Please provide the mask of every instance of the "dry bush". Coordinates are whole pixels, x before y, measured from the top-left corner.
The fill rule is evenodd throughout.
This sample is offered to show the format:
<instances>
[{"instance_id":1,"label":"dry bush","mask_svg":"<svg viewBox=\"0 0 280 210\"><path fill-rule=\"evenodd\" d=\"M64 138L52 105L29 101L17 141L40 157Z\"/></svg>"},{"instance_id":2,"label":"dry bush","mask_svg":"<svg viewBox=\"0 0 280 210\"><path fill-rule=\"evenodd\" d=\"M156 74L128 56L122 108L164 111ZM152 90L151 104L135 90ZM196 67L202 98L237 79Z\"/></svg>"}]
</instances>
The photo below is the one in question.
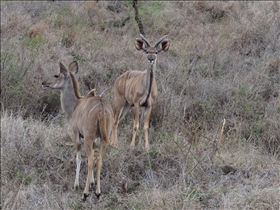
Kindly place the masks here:
<instances>
[{"instance_id":1,"label":"dry bush","mask_svg":"<svg viewBox=\"0 0 280 210\"><path fill-rule=\"evenodd\" d=\"M44 28L47 26L43 23L39 23L37 24L36 24L31 27L30 28L28 32L28 36L29 38L42 36L42 35L44 31Z\"/></svg>"},{"instance_id":2,"label":"dry bush","mask_svg":"<svg viewBox=\"0 0 280 210\"><path fill-rule=\"evenodd\" d=\"M220 3L216 3L205 1L196 1L198 2L194 2L194 8L198 11L202 13L207 13L207 18L213 21L214 20L222 19L225 15L225 10L222 8L224 4Z\"/></svg>"}]
</instances>

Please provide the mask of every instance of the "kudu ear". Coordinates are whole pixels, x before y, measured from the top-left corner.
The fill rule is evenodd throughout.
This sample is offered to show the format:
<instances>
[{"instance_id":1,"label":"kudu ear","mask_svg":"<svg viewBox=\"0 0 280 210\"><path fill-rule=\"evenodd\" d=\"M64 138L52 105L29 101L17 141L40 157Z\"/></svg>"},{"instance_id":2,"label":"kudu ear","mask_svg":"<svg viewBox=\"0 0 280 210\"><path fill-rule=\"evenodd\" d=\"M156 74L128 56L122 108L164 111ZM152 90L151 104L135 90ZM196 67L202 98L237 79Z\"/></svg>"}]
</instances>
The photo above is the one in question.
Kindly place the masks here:
<instances>
[{"instance_id":1,"label":"kudu ear","mask_svg":"<svg viewBox=\"0 0 280 210\"><path fill-rule=\"evenodd\" d=\"M78 71L78 63L75 61L73 62L69 65L69 71L74 74L76 74Z\"/></svg>"},{"instance_id":2,"label":"kudu ear","mask_svg":"<svg viewBox=\"0 0 280 210\"><path fill-rule=\"evenodd\" d=\"M170 44L168 43L170 43L168 39L164 40L161 42L161 44L162 51L167 51L169 48Z\"/></svg>"},{"instance_id":3,"label":"kudu ear","mask_svg":"<svg viewBox=\"0 0 280 210\"><path fill-rule=\"evenodd\" d=\"M168 50L169 48L169 40L167 39L165 39L159 43L157 47L157 51L158 53L162 51L164 52Z\"/></svg>"},{"instance_id":4,"label":"kudu ear","mask_svg":"<svg viewBox=\"0 0 280 210\"><path fill-rule=\"evenodd\" d=\"M68 72L64 65L61 63L60 64L60 73L64 75L65 76L67 76L67 72Z\"/></svg>"},{"instance_id":5,"label":"kudu ear","mask_svg":"<svg viewBox=\"0 0 280 210\"><path fill-rule=\"evenodd\" d=\"M147 49L145 48L144 47L144 41L143 41L140 39L136 38L135 45L136 49L140 51L142 50L144 51Z\"/></svg>"}]
</instances>

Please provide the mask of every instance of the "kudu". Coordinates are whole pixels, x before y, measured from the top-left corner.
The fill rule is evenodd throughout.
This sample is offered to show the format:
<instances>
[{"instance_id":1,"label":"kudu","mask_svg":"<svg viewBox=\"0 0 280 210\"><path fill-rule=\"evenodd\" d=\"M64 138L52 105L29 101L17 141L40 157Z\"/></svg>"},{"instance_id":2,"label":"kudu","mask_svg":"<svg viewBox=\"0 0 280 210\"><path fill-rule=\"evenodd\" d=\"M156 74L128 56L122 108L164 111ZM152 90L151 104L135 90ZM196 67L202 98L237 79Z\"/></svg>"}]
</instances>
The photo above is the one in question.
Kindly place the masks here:
<instances>
[{"instance_id":1,"label":"kudu","mask_svg":"<svg viewBox=\"0 0 280 210\"><path fill-rule=\"evenodd\" d=\"M63 109L69 116L71 118L70 122L74 133L73 137L76 148L76 160L77 164L76 171L76 176L74 186L77 190L79 186L79 175L81 163L81 138L84 138L84 143L88 161L88 172L83 197L84 202L89 194L89 187L94 185L94 176L93 171L95 155L94 157L95 148L98 148L95 141L98 138L100 138L100 146L97 158L97 185L95 194L99 198L101 192L100 189L100 173L102 165L102 159L108 145L110 143L109 136L112 130L113 122L113 111L109 102L105 99L95 95L95 89L90 91L87 95L83 97L80 95L79 88L75 75L78 71L78 66L77 62L72 62L69 66L69 70L66 69L64 65L60 63L60 72L59 74L49 78L41 84L45 88L60 89L61 93L61 105Z\"/></svg>"},{"instance_id":2,"label":"kudu","mask_svg":"<svg viewBox=\"0 0 280 210\"><path fill-rule=\"evenodd\" d=\"M127 71L117 78L114 87L114 95L115 111L114 115L113 136L112 144L116 146L118 145L117 134L117 129L119 121L122 120L129 110L134 106L134 127L132 140L130 145L131 149L135 147L135 141L136 133L139 127L139 107L145 107L144 116L145 144L145 147L148 151L150 147L148 138L149 120L152 108L152 105L157 96L158 92L155 77L156 64L157 54L162 51L167 51L169 47L169 42L167 38L167 35L160 38L152 47L148 40L140 33L142 40L137 38L135 42L135 46L137 50L142 51L147 54L147 70L143 71L131 70Z\"/></svg>"}]
</instances>

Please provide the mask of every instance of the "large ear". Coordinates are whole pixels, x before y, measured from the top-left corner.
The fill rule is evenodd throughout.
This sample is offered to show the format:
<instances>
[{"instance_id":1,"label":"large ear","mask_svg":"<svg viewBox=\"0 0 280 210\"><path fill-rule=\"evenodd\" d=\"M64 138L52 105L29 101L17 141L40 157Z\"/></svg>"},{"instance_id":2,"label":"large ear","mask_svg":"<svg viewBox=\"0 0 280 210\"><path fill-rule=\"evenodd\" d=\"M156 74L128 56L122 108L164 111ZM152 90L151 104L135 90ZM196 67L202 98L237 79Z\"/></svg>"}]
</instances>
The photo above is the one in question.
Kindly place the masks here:
<instances>
[{"instance_id":1,"label":"large ear","mask_svg":"<svg viewBox=\"0 0 280 210\"><path fill-rule=\"evenodd\" d=\"M168 50L169 48L169 40L167 39L163 40L159 45L159 47L158 52L164 51L164 52Z\"/></svg>"},{"instance_id":2,"label":"large ear","mask_svg":"<svg viewBox=\"0 0 280 210\"><path fill-rule=\"evenodd\" d=\"M69 71L74 74L76 74L78 71L78 63L75 61L73 62L69 65Z\"/></svg>"},{"instance_id":3,"label":"large ear","mask_svg":"<svg viewBox=\"0 0 280 210\"><path fill-rule=\"evenodd\" d=\"M67 76L67 72L68 72L64 65L61 63L60 64L60 73L64 75L65 76Z\"/></svg>"},{"instance_id":4,"label":"large ear","mask_svg":"<svg viewBox=\"0 0 280 210\"><path fill-rule=\"evenodd\" d=\"M140 51L141 50L145 51L146 49L144 47L144 41L143 41L140 39L136 38L135 45L136 49Z\"/></svg>"}]
</instances>

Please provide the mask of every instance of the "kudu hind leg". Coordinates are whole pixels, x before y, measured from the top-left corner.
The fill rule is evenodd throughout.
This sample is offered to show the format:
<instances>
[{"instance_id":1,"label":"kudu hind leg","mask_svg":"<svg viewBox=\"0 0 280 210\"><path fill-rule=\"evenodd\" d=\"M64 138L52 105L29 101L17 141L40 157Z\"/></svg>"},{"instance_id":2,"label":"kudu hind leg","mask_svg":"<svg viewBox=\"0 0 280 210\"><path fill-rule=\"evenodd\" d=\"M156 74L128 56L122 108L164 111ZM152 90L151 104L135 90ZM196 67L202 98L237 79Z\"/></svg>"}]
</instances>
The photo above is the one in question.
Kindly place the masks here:
<instances>
[{"instance_id":1,"label":"kudu hind leg","mask_svg":"<svg viewBox=\"0 0 280 210\"><path fill-rule=\"evenodd\" d=\"M81 156L81 145L80 138L78 133L74 133L74 138L76 149L76 175L74 185L74 189L78 189L79 187L79 177L81 162L82 161Z\"/></svg>"},{"instance_id":2,"label":"kudu hind leg","mask_svg":"<svg viewBox=\"0 0 280 210\"><path fill-rule=\"evenodd\" d=\"M91 190L94 190L94 183L95 185L94 180L94 170L93 170L92 169L92 174L90 184ZM97 139L95 139L92 146L94 152L94 154L99 152L97 151L99 150L97 144L96 146ZM94 166L93 168L94 169Z\"/></svg>"},{"instance_id":3,"label":"kudu hind leg","mask_svg":"<svg viewBox=\"0 0 280 210\"><path fill-rule=\"evenodd\" d=\"M88 159L88 172L87 176L86 185L84 191L83 199L81 200L85 201L89 194L89 187L90 187L93 176L94 157L94 152L92 146L92 144L89 144L90 139L85 138L85 144L86 152Z\"/></svg>"},{"instance_id":4,"label":"kudu hind leg","mask_svg":"<svg viewBox=\"0 0 280 210\"><path fill-rule=\"evenodd\" d=\"M119 122L123 120L123 119L131 108L131 107L127 101L126 101L123 107L122 106L121 112L119 116Z\"/></svg>"},{"instance_id":5,"label":"kudu hind leg","mask_svg":"<svg viewBox=\"0 0 280 210\"><path fill-rule=\"evenodd\" d=\"M100 185L100 177L102 165L103 157L106 151L107 147L109 143L105 142L107 141L102 139L101 141L101 145L98 157L97 158L97 182L96 193L95 193L98 199L100 195L101 194Z\"/></svg>"},{"instance_id":6,"label":"kudu hind leg","mask_svg":"<svg viewBox=\"0 0 280 210\"><path fill-rule=\"evenodd\" d=\"M120 99L116 100L115 101L115 106L114 121L112 135L112 141L111 145L116 146L118 145L117 130L120 116L122 108L124 105L124 99L120 100ZM116 98L118 98L117 96Z\"/></svg>"},{"instance_id":7,"label":"kudu hind leg","mask_svg":"<svg viewBox=\"0 0 280 210\"><path fill-rule=\"evenodd\" d=\"M115 102L115 111L114 118L113 133L113 137L111 145L116 146L118 145L118 141L117 132L118 124L124 117L130 109L131 107L127 102L125 99L122 99Z\"/></svg>"}]
</instances>

